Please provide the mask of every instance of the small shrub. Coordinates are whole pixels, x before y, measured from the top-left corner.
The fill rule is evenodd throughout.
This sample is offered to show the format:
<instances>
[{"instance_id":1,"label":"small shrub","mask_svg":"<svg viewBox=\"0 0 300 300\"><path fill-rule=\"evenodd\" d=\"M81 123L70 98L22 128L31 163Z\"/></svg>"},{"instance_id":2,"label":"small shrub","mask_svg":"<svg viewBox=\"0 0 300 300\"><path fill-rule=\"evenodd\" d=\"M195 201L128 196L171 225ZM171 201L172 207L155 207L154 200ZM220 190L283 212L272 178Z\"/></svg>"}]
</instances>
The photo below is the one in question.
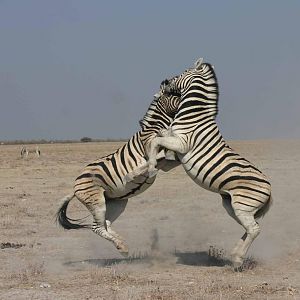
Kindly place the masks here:
<instances>
[{"instance_id":1,"label":"small shrub","mask_svg":"<svg viewBox=\"0 0 300 300\"><path fill-rule=\"evenodd\" d=\"M80 141L83 142L91 142L92 140L92 138L88 137L83 137L83 139L82 137Z\"/></svg>"}]
</instances>

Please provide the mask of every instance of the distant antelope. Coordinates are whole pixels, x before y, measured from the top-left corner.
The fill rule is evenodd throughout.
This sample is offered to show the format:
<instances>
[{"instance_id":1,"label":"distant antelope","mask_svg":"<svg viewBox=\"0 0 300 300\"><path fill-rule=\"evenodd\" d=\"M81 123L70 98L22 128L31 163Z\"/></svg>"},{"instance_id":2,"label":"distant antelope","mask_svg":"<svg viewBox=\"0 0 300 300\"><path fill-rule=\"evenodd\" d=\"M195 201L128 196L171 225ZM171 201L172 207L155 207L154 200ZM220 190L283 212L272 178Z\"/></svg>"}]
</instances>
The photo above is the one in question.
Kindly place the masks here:
<instances>
[{"instance_id":1,"label":"distant antelope","mask_svg":"<svg viewBox=\"0 0 300 300\"><path fill-rule=\"evenodd\" d=\"M23 146L21 150L21 157L24 158L29 157L27 156L31 153L35 153L37 157L39 157L41 153L41 151L40 151L38 146L37 145L35 149L29 149L25 146Z\"/></svg>"}]
</instances>

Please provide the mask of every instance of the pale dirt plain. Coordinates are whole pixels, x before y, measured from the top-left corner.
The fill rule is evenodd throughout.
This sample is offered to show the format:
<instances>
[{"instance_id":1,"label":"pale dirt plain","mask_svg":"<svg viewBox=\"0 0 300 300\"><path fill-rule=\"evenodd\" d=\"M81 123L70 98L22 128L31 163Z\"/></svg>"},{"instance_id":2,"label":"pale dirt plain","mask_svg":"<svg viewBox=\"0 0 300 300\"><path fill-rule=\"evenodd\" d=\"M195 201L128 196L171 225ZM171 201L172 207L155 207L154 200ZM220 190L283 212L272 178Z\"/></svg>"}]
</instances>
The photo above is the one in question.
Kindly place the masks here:
<instances>
[{"instance_id":1,"label":"pale dirt plain","mask_svg":"<svg viewBox=\"0 0 300 300\"><path fill-rule=\"evenodd\" d=\"M88 230L66 231L55 225L55 213L59 207L61 198L72 191L74 180L84 166L95 159L114 151L123 143L113 142L74 144L50 144L40 145L42 156L37 159L32 154L26 159L20 159L20 145L0 145L0 158L0 299L191 299L300 299L300 201L299 197L300 181L300 141L233 141L228 144L255 164L271 179L274 203L268 214L260 222L262 231L250 250L248 263L243 272L233 272L227 261L231 249L243 232L242 227L229 217L222 206L220 196L202 189L193 183L180 166L168 173L159 173L155 184L144 193L130 200L125 212L114 224L114 228L125 237L130 248L130 258L124 259L110 243ZM76 199L69 207L70 217L87 216L87 211ZM214 247L213 254L208 255L210 247Z\"/></svg>"}]
</instances>

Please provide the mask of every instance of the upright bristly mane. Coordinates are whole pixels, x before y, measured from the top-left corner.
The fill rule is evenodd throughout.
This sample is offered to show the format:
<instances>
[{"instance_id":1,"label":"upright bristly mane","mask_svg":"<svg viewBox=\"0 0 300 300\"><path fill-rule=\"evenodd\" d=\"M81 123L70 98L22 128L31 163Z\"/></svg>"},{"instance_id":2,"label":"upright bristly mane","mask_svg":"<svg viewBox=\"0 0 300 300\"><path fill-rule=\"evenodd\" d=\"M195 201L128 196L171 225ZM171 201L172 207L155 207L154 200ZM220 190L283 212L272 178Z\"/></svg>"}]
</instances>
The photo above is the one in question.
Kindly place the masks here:
<instances>
[{"instance_id":1,"label":"upright bristly mane","mask_svg":"<svg viewBox=\"0 0 300 300\"><path fill-rule=\"evenodd\" d=\"M191 68L184 71L179 77L182 77L186 78L186 85L185 90L181 92L181 102L178 108L178 114L175 118L181 115L181 110L186 108L190 106L193 101L194 94L194 90L195 86L197 86L198 107L199 111L206 112L210 111L210 115L216 117L218 113L218 102L219 94L218 83L214 68L211 64L207 63L203 63L195 68ZM203 90L203 93L200 91Z\"/></svg>"},{"instance_id":2,"label":"upright bristly mane","mask_svg":"<svg viewBox=\"0 0 300 300\"><path fill-rule=\"evenodd\" d=\"M219 90L218 83L218 82L214 68L211 64L207 63L202 63L199 72L203 78L205 83L206 91L206 93L209 89L211 93L211 97L209 97L209 100L214 102L214 108L215 112L214 117L216 117L218 113Z\"/></svg>"},{"instance_id":3,"label":"upright bristly mane","mask_svg":"<svg viewBox=\"0 0 300 300\"><path fill-rule=\"evenodd\" d=\"M157 106L158 100L157 96L156 98L155 96L154 98L146 112L144 116L139 122L140 125L143 130L144 127L148 127L151 126L152 118L153 115Z\"/></svg>"}]
</instances>

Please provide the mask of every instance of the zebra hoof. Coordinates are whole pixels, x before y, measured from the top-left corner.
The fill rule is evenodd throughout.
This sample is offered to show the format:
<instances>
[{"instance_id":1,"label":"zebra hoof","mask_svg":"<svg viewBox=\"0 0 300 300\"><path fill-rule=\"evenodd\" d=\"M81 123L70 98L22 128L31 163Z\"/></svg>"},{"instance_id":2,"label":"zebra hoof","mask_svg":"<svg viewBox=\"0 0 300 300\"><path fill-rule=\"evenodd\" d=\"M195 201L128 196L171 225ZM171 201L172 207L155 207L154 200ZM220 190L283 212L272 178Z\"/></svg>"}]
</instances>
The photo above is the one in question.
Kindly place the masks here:
<instances>
[{"instance_id":1,"label":"zebra hoof","mask_svg":"<svg viewBox=\"0 0 300 300\"><path fill-rule=\"evenodd\" d=\"M243 259L242 259L239 257L235 257L232 261L232 265L235 272L240 272L244 269L242 267L243 263Z\"/></svg>"},{"instance_id":2,"label":"zebra hoof","mask_svg":"<svg viewBox=\"0 0 300 300\"><path fill-rule=\"evenodd\" d=\"M119 243L116 247L120 253L123 257L128 257L129 250L127 246L125 244L121 243Z\"/></svg>"}]
</instances>

